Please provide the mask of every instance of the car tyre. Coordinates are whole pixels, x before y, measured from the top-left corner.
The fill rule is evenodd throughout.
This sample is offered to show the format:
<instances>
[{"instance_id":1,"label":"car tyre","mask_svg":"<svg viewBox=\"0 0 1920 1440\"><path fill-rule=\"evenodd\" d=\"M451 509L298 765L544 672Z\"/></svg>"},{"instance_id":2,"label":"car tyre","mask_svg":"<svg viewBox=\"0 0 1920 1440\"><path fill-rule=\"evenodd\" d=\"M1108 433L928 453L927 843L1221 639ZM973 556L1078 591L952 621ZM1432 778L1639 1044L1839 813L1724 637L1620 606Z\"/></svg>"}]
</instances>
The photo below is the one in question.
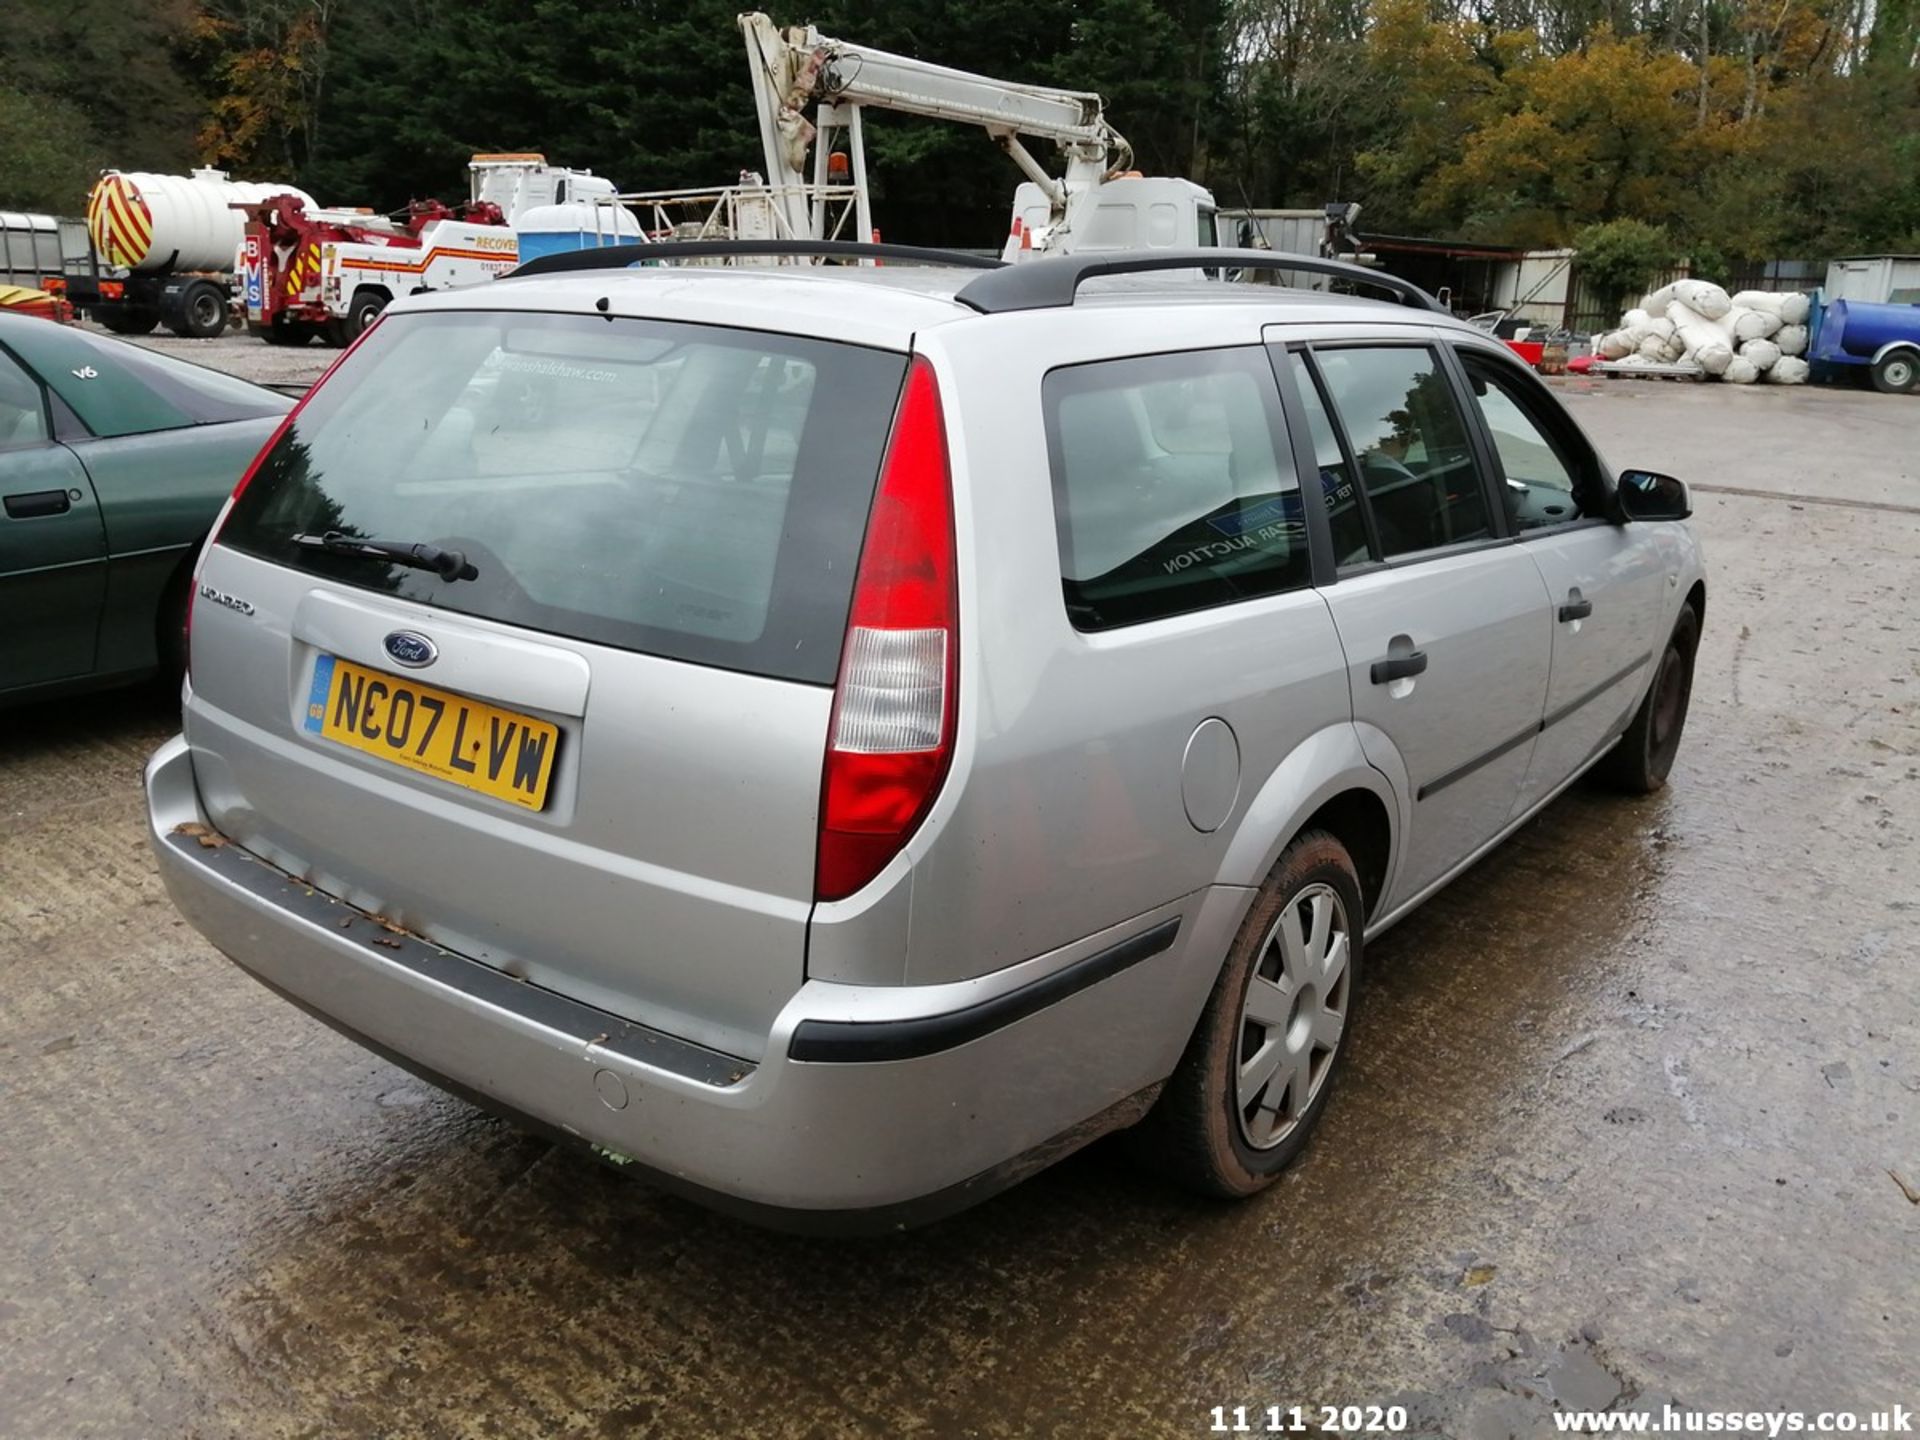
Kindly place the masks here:
<instances>
[{"instance_id":1,"label":"car tyre","mask_svg":"<svg viewBox=\"0 0 1920 1440\"><path fill-rule=\"evenodd\" d=\"M1907 394L1920 387L1920 358L1908 351L1896 351L1882 357L1871 365L1869 373L1872 385L1879 392L1889 394Z\"/></svg>"},{"instance_id":2,"label":"car tyre","mask_svg":"<svg viewBox=\"0 0 1920 1440\"><path fill-rule=\"evenodd\" d=\"M1346 1055L1363 957L1364 908L1357 870L1344 844L1326 831L1304 832L1288 846L1259 890L1238 932L1179 1065L1147 1118L1129 1136L1136 1158L1188 1188L1218 1198L1243 1198L1267 1186L1301 1154L1325 1110Z\"/></svg>"},{"instance_id":3,"label":"car tyre","mask_svg":"<svg viewBox=\"0 0 1920 1440\"><path fill-rule=\"evenodd\" d=\"M143 306L122 305L97 308L93 316L104 328L117 335L130 336L150 333L158 326L160 317L157 309Z\"/></svg>"},{"instance_id":4,"label":"car tyre","mask_svg":"<svg viewBox=\"0 0 1920 1440\"><path fill-rule=\"evenodd\" d=\"M274 346L293 347L306 346L314 336L314 328L301 322L286 322L282 321L267 325L249 322L249 333Z\"/></svg>"},{"instance_id":5,"label":"car tyre","mask_svg":"<svg viewBox=\"0 0 1920 1440\"><path fill-rule=\"evenodd\" d=\"M362 287L355 290L345 316L342 328L346 341L351 342L368 328L391 302L389 297L384 291L369 287Z\"/></svg>"},{"instance_id":6,"label":"car tyre","mask_svg":"<svg viewBox=\"0 0 1920 1440\"><path fill-rule=\"evenodd\" d=\"M1699 632L1699 618L1691 606L1684 606L1662 654L1647 693L1620 741L1597 768L1602 779L1623 792L1636 795L1651 794L1664 787L1678 749L1688 711Z\"/></svg>"},{"instance_id":7,"label":"car tyre","mask_svg":"<svg viewBox=\"0 0 1920 1440\"><path fill-rule=\"evenodd\" d=\"M214 338L223 333L227 323L227 296L221 287L210 281L200 280L189 284L179 298L177 315L169 322L169 329L183 338Z\"/></svg>"},{"instance_id":8,"label":"car tyre","mask_svg":"<svg viewBox=\"0 0 1920 1440\"><path fill-rule=\"evenodd\" d=\"M196 545L170 579L162 595L156 622L156 646L162 683L177 689L188 668L188 619Z\"/></svg>"}]
</instances>

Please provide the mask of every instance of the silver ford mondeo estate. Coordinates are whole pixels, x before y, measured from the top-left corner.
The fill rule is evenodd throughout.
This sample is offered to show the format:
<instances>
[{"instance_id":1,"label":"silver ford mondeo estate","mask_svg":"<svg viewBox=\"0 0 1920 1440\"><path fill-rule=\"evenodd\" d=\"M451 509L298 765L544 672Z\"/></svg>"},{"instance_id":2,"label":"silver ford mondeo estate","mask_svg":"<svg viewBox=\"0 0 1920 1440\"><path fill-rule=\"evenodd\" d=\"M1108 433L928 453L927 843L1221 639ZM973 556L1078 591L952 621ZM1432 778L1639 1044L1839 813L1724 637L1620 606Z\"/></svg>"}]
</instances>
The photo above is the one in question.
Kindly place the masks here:
<instances>
[{"instance_id":1,"label":"silver ford mondeo estate","mask_svg":"<svg viewBox=\"0 0 1920 1440\"><path fill-rule=\"evenodd\" d=\"M1399 280L1331 262L1238 251L1071 256L974 271L930 254L916 264L648 264L627 248L540 261L501 283L397 301L294 412L239 487L198 563L183 727L146 770L152 846L178 909L238 966L331 1026L437 1084L707 1202L783 1225L888 1229L966 1205L1123 1126L1162 1170L1219 1197L1255 1193L1299 1154L1333 1091L1360 993L1365 946L1591 769L1632 794L1663 785L1684 724L1706 589L1683 483L1647 470L1614 477L1550 393L1507 349ZM1383 290L1387 299L1204 279L1201 270L1277 264Z\"/></svg>"}]
</instances>

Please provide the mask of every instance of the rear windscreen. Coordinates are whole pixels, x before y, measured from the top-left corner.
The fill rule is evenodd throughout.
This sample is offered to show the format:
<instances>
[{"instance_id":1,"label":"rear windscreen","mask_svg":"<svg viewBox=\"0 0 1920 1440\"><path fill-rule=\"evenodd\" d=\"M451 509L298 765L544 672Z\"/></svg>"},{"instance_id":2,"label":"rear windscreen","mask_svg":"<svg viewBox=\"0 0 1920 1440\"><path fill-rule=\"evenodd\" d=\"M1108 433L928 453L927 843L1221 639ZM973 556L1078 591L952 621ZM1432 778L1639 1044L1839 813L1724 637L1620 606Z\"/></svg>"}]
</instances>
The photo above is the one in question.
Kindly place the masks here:
<instances>
[{"instance_id":1,"label":"rear windscreen","mask_svg":"<svg viewBox=\"0 0 1920 1440\"><path fill-rule=\"evenodd\" d=\"M221 543L340 583L575 639L777 677L831 684L836 672L859 547L907 357L899 354L774 334L628 318L444 310L388 316L302 410L235 505ZM460 551L475 576L449 581L430 571L332 553L295 538L331 535Z\"/></svg>"}]
</instances>

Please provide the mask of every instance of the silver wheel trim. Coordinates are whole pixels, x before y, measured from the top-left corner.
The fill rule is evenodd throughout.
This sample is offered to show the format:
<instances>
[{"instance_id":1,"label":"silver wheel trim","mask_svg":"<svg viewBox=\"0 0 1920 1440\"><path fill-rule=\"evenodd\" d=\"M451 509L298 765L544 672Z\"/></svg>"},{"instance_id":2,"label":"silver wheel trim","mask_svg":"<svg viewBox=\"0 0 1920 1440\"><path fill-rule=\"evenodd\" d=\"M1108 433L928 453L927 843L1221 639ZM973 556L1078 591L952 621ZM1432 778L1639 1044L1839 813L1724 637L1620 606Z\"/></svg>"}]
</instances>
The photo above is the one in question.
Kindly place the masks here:
<instances>
[{"instance_id":1,"label":"silver wheel trim","mask_svg":"<svg viewBox=\"0 0 1920 1440\"><path fill-rule=\"evenodd\" d=\"M1883 368L1883 373L1888 383L1897 387L1905 387L1910 385L1914 378L1914 363L1901 359L1889 363Z\"/></svg>"},{"instance_id":2,"label":"silver wheel trim","mask_svg":"<svg viewBox=\"0 0 1920 1440\"><path fill-rule=\"evenodd\" d=\"M1346 910L1337 890L1317 882L1292 895L1264 939L1251 968L1236 1030L1234 1107L1243 1140L1256 1151L1274 1148L1292 1133L1324 1085L1344 1032L1349 1009L1351 937Z\"/></svg>"}]
</instances>

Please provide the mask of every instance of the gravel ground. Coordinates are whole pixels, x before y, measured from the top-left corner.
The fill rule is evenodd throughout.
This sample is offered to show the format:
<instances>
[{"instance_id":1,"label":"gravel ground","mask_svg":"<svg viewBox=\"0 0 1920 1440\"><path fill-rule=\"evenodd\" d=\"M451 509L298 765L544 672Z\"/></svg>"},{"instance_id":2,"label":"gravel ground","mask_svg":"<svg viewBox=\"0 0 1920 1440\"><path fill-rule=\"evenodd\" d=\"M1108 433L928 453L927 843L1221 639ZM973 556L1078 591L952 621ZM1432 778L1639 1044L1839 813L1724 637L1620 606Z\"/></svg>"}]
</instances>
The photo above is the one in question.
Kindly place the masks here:
<instances>
[{"instance_id":1,"label":"gravel ground","mask_svg":"<svg viewBox=\"0 0 1920 1440\"><path fill-rule=\"evenodd\" d=\"M301 347L274 346L240 331L231 330L215 339L184 339L159 329L147 336L130 337L134 343L267 386L306 386L314 383L338 355L338 351L317 341ZM91 333L108 334L103 328L87 323L80 326Z\"/></svg>"}]
</instances>

